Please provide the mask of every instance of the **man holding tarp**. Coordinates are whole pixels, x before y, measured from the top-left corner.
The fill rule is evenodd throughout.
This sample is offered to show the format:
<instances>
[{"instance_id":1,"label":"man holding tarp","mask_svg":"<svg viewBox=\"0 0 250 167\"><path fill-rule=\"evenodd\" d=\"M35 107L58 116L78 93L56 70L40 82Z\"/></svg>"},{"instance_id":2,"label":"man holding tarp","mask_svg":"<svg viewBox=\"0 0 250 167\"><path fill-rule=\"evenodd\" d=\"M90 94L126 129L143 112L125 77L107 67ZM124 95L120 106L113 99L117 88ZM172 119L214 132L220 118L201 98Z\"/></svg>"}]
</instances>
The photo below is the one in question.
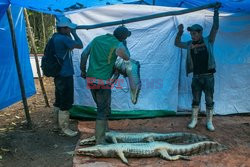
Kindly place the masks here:
<instances>
[{"instance_id":1,"label":"man holding tarp","mask_svg":"<svg viewBox=\"0 0 250 167\"><path fill-rule=\"evenodd\" d=\"M105 144L105 133L108 129L108 124L107 119L111 112L111 107L110 109L111 101L111 95L112 81L110 81L114 71L114 67L117 57L118 56L125 60L129 60L130 55L125 45L127 37L131 36L131 32L124 26L119 26L114 30L113 34L108 34L99 36L93 39L89 45L85 48L81 56L81 62L80 66L82 73L82 77L87 79L88 88L90 89L93 98L97 106L97 110L96 125L95 132L96 144ZM89 54L90 56L88 69L86 74L86 64Z\"/></svg>"},{"instance_id":2,"label":"man holding tarp","mask_svg":"<svg viewBox=\"0 0 250 167\"><path fill-rule=\"evenodd\" d=\"M193 98L192 105L192 117L191 122L188 126L188 128L195 128L197 121L198 117L198 113L200 109L200 102L202 91L205 93L206 107L206 116L207 120L206 126L209 131L214 131L215 129L212 122L214 104L213 100L214 86L214 73L216 72L215 67L215 61L213 51L213 46L215 39L219 26L219 15L218 10L222 4L218 3L214 9L213 25L211 30L209 36L205 37L202 36L203 31L203 27L199 24L195 24L187 28L190 33L192 40L187 42L182 42L181 37L183 33L184 28L182 23L178 27L178 32L175 40L175 44L177 47L187 49L186 70L187 75L193 71L192 86L191 84Z\"/></svg>"},{"instance_id":3,"label":"man holding tarp","mask_svg":"<svg viewBox=\"0 0 250 167\"><path fill-rule=\"evenodd\" d=\"M72 23L71 20L65 17L59 17L56 23L57 31L52 37L56 56L60 62L61 68L58 75L54 77L55 89L55 96L54 111L56 126L54 127L58 128L58 124L63 133L68 136L76 136L78 132L69 129L69 110L72 106L73 102L73 92L74 88L73 79L74 72L72 60L72 50L76 48L80 49L83 48L83 44L77 34L75 29L77 25ZM71 34L74 38L72 40Z\"/></svg>"}]
</instances>

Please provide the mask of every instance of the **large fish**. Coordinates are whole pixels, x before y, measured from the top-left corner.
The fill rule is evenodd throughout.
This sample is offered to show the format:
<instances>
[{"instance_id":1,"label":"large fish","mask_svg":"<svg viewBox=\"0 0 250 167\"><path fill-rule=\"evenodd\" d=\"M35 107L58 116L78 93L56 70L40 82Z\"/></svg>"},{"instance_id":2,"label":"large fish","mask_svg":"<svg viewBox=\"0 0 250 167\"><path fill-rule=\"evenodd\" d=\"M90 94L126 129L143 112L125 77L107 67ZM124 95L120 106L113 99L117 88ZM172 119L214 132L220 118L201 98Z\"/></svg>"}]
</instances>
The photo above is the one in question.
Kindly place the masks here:
<instances>
[{"instance_id":1,"label":"large fish","mask_svg":"<svg viewBox=\"0 0 250 167\"><path fill-rule=\"evenodd\" d=\"M138 99L139 93L141 89L140 69L140 65L139 61L136 61L132 59L126 61L122 59L118 58L115 64L115 72L111 80L114 82L118 79L118 78L121 73L124 77L128 77L130 90L131 100L133 104L136 104Z\"/></svg>"}]
</instances>

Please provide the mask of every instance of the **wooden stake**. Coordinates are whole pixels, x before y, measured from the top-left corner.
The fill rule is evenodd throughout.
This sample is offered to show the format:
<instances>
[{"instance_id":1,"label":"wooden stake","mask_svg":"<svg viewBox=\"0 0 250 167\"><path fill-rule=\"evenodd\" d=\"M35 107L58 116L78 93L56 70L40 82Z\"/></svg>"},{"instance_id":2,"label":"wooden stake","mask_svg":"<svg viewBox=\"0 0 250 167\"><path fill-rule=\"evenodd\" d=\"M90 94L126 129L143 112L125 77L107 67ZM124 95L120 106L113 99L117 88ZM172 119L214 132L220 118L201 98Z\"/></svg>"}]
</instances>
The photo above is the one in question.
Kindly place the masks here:
<instances>
[{"instance_id":1,"label":"wooden stake","mask_svg":"<svg viewBox=\"0 0 250 167\"><path fill-rule=\"evenodd\" d=\"M23 80L22 76L22 72L21 69L18 55L18 51L16 39L14 27L12 15L11 11L11 7L9 6L7 10L7 15L10 28L11 34L12 42L14 53L15 60L18 76L21 92L23 104L24 105L24 109L27 121L27 125L29 129L30 128L32 127L31 117L30 119L28 104L27 103L27 99L25 93L25 89Z\"/></svg>"},{"instance_id":2,"label":"wooden stake","mask_svg":"<svg viewBox=\"0 0 250 167\"><path fill-rule=\"evenodd\" d=\"M40 70L39 65L39 59L38 61L37 51L34 38L33 33L32 33L30 24L28 16L27 11L28 10L24 9L24 13L27 25L28 35L30 39L31 43L31 47L33 48L34 52L34 54L36 66L38 77L40 84L41 88L44 98L45 102L47 107L50 107L46 93L43 82L43 79L42 79Z\"/></svg>"}]
</instances>

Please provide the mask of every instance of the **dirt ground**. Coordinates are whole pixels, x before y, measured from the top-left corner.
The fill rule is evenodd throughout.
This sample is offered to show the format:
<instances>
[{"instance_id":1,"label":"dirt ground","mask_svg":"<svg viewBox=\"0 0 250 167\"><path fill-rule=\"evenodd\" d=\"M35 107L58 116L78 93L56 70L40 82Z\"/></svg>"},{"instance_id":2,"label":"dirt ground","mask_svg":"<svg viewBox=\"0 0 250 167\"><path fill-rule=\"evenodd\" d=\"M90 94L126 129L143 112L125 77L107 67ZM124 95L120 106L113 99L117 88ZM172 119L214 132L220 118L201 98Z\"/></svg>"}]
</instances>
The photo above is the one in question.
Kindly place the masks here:
<instances>
[{"instance_id":1,"label":"dirt ground","mask_svg":"<svg viewBox=\"0 0 250 167\"><path fill-rule=\"evenodd\" d=\"M32 97L28 99L30 114L33 125L32 129L27 129L26 124L26 120L23 109L23 105L20 102L11 106L0 111L0 167L71 167L73 158L72 151L74 151L76 143L79 139L79 135L72 138L64 136L56 132L52 131L53 124L52 123L52 108L45 107L45 104L38 80L36 78L35 82L36 84L37 94ZM52 106L54 99L54 91L53 80L49 78L44 80L45 88L46 89L50 104ZM73 119L72 124L72 128L77 128L77 121Z\"/></svg>"},{"instance_id":2,"label":"dirt ground","mask_svg":"<svg viewBox=\"0 0 250 167\"><path fill-rule=\"evenodd\" d=\"M72 167L70 166L79 167L106 167L110 166L115 167L121 167L126 166L117 158L96 158L84 156L77 156L72 154L78 145L79 139L88 137L93 135L95 123L94 121L82 121L72 120L72 128L78 128L82 133L74 138L67 137L55 132L51 131L52 127L52 108L46 108L38 81L36 81L37 94L28 99L30 113L33 124L32 129L27 129L25 125L25 118L22 103L18 103L0 111L0 167ZM173 162L164 160L158 157L152 158L127 158L131 166L136 166L152 167L156 166L187 167L195 167L199 166L210 167L250 167L250 115L240 116L215 116L214 123L216 128L216 132L208 132L205 128L205 117L200 117L198 126L193 130L186 129L186 126L189 120L189 116L182 116L155 118L151 119L116 120L110 121L110 126L112 130L127 132L157 132L164 133L180 131L185 132L190 132L208 136L217 141L227 146L228 150L204 155L193 156L190 161L179 160ZM52 79L45 79L45 85L51 106L54 100L54 89Z\"/></svg>"}]
</instances>

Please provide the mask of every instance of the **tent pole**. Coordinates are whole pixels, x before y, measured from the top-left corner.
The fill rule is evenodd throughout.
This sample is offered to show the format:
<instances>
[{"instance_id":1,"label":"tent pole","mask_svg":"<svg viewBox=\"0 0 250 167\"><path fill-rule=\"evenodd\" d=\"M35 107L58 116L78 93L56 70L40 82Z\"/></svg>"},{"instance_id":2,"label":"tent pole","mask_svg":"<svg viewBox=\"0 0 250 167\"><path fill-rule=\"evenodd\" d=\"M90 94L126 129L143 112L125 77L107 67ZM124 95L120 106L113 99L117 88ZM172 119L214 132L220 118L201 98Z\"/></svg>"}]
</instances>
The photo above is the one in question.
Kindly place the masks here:
<instances>
[{"instance_id":1,"label":"tent pole","mask_svg":"<svg viewBox=\"0 0 250 167\"><path fill-rule=\"evenodd\" d=\"M33 33L32 33L30 24L28 16L27 11L28 10L24 9L24 13L27 25L28 35L30 39L31 43L31 45L34 51L34 55L36 64L36 66L38 77L40 84L41 88L44 98L46 105L46 107L50 107L47 96L44 86L42 76L41 78L41 74L39 66L39 61L38 59L36 45L34 39Z\"/></svg>"},{"instance_id":2,"label":"tent pole","mask_svg":"<svg viewBox=\"0 0 250 167\"><path fill-rule=\"evenodd\" d=\"M155 5L155 1L157 0L153 0L152 5Z\"/></svg>"},{"instance_id":3,"label":"tent pole","mask_svg":"<svg viewBox=\"0 0 250 167\"><path fill-rule=\"evenodd\" d=\"M212 3L210 4L209 4L201 6L188 9L181 10L177 11L164 12L150 15L133 18L117 21L112 22L108 22L94 25L80 25L75 29L92 29L104 27L117 25L121 25L123 24L135 22L157 18L169 16L180 15L197 11L201 10L215 7L218 4L216 3Z\"/></svg>"},{"instance_id":4,"label":"tent pole","mask_svg":"<svg viewBox=\"0 0 250 167\"><path fill-rule=\"evenodd\" d=\"M24 105L24 109L26 117L28 129L32 127L31 117L30 119L28 104L27 103L27 99L25 93L25 89L23 80L22 75L21 68L18 56L18 51L17 46L15 33L13 21L11 10L11 9L10 5L7 10L7 15L10 28L11 32L12 43L13 47L15 60L18 76L21 92L23 104Z\"/></svg>"}]
</instances>

